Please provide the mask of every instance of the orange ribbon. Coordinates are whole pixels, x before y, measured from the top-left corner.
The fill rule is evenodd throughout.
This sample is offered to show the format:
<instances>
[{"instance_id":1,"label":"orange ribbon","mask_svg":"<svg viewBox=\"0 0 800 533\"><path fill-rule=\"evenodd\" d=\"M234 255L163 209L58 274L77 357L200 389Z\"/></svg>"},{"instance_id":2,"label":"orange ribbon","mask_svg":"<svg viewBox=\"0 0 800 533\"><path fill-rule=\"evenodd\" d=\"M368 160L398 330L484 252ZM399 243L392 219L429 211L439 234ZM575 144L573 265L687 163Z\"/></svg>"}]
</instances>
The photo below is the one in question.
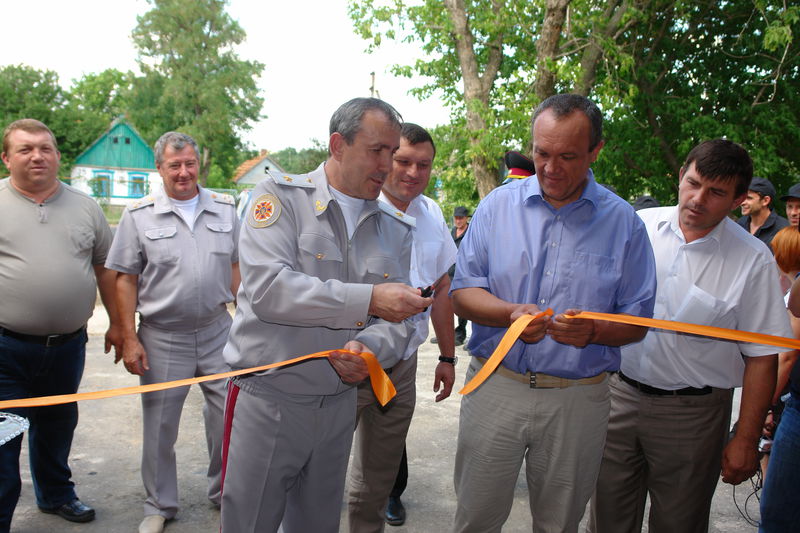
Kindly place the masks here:
<instances>
[{"instance_id":1,"label":"orange ribbon","mask_svg":"<svg viewBox=\"0 0 800 533\"><path fill-rule=\"evenodd\" d=\"M374 394L382 406L386 405L396 394L396 389L374 355L370 353L358 353L347 350L327 350L276 363L245 369L192 378L145 385L89 392L0 401L0 409L56 405L78 401L99 399L157 391L242 375L284 366L315 358L324 358L334 352L348 353L360 356L364 359L367 365L371 384Z\"/></svg>"},{"instance_id":2,"label":"orange ribbon","mask_svg":"<svg viewBox=\"0 0 800 533\"><path fill-rule=\"evenodd\" d=\"M552 309L549 308L534 315L525 314L515 320L503 336L489 359L485 362L483 366L463 388L458 392L463 395L468 394L474 390L484 382L494 371L499 365L513 345L530 322L541 317L554 315Z\"/></svg>"},{"instance_id":3,"label":"orange ribbon","mask_svg":"<svg viewBox=\"0 0 800 533\"><path fill-rule=\"evenodd\" d=\"M582 318L655 328L729 340L755 343L785 348L800 349L800 340L764 334L724 328L658 319L646 318L630 315L613 314L597 312L582 311L575 315L564 315L568 318Z\"/></svg>"},{"instance_id":4,"label":"orange ribbon","mask_svg":"<svg viewBox=\"0 0 800 533\"><path fill-rule=\"evenodd\" d=\"M563 315L567 318L573 319L578 318L597 320L661 329L729 340L755 343L785 348L800 349L800 340L764 334L689 323L640 317L631 315L613 314L597 312L583 311L575 315ZM550 308L535 315L524 315L518 318L509 328L491 356L486 362L483 367L458 393L462 394L469 394L482 384L497 368L521 333L531 321L542 316L552 316L553 312Z\"/></svg>"}]
</instances>

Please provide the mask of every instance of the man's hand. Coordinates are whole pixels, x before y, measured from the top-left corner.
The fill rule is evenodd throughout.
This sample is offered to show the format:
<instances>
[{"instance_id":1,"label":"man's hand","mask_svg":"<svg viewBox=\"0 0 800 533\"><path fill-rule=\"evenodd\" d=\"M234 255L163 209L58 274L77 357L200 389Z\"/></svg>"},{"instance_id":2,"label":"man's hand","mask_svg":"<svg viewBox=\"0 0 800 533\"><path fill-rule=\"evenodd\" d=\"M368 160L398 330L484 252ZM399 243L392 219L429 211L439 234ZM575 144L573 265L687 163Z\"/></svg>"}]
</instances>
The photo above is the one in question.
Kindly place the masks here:
<instances>
[{"instance_id":1,"label":"man's hand","mask_svg":"<svg viewBox=\"0 0 800 533\"><path fill-rule=\"evenodd\" d=\"M577 315L581 310L573 309L569 309L562 314L556 315L550 324L547 329L547 334L557 342L582 348L591 343L595 333L595 321L590 319L577 319L567 318L563 315Z\"/></svg>"},{"instance_id":2,"label":"man's hand","mask_svg":"<svg viewBox=\"0 0 800 533\"><path fill-rule=\"evenodd\" d=\"M344 383L355 384L360 382L367 378L369 374L366 362L362 357L345 352L334 351L328 356L329 361ZM357 341L350 341L344 345L343 349L358 353L374 353L363 344Z\"/></svg>"},{"instance_id":3,"label":"man's hand","mask_svg":"<svg viewBox=\"0 0 800 533\"><path fill-rule=\"evenodd\" d=\"M444 362L439 362L435 370L434 382L433 387L433 391L438 393L435 399L435 402L442 401L450 396L455 380L455 366L452 364ZM441 385L441 390L439 393L440 383Z\"/></svg>"},{"instance_id":4,"label":"man's hand","mask_svg":"<svg viewBox=\"0 0 800 533\"><path fill-rule=\"evenodd\" d=\"M104 353L109 353L113 345L114 350L114 364L118 363L123 358L123 335L121 326L119 324L111 323L105 335L105 342Z\"/></svg>"},{"instance_id":5,"label":"man's hand","mask_svg":"<svg viewBox=\"0 0 800 533\"><path fill-rule=\"evenodd\" d=\"M757 470L759 465L758 458L757 443L745 438L734 436L723 451L722 464L722 478L723 482L735 485L739 484L753 476Z\"/></svg>"},{"instance_id":6,"label":"man's hand","mask_svg":"<svg viewBox=\"0 0 800 533\"><path fill-rule=\"evenodd\" d=\"M368 313L391 322L400 322L422 311L433 303L433 297L423 298L420 290L401 283L382 283L384 284L373 285L371 298Z\"/></svg>"},{"instance_id":7,"label":"man's hand","mask_svg":"<svg viewBox=\"0 0 800 533\"><path fill-rule=\"evenodd\" d=\"M125 368L132 374L143 376L145 371L149 370L148 358L145 350L135 335L133 336L126 336L124 341L122 358Z\"/></svg>"},{"instance_id":8,"label":"man's hand","mask_svg":"<svg viewBox=\"0 0 800 533\"><path fill-rule=\"evenodd\" d=\"M544 337L550 323L550 317L544 316L531 321L521 334L519 338L524 342L531 344L541 341ZM542 311L535 304L522 304L514 308L510 316L511 324L520 317L526 314L535 315Z\"/></svg>"}]
</instances>

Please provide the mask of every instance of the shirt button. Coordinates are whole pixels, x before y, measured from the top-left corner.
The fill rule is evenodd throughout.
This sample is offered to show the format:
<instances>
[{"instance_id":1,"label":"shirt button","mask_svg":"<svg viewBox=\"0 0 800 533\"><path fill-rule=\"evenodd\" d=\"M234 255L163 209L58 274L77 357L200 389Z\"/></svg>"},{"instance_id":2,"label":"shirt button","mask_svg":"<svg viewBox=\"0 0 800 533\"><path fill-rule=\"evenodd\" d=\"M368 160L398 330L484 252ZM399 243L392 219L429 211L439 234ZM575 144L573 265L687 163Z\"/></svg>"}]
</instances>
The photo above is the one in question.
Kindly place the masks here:
<instances>
[{"instance_id":1,"label":"shirt button","mask_svg":"<svg viewBox=\"0 0 800 533\"><path fill-rule=\"evenodd\" d=\"M539 303L543 305L545 304L545 299L540 299Z\"/></svg>"},{"instance_id":2,"label":"shirt button","mask_svg":"<svg viewBox=\"0 0 800 533\"><path fill-rule=\"evenodd\" d=\"M556 247L557 243L556 242L552 242L551 245L551 247Z\"/></svg>"},{"instance_id":3,"label":"shirt button","mask_svg":"<svg viewBox=\"0 0 800 533\"><path fill-rule=\"evenodd\" d=\"M359 327L361 327L365 324L361 321L357 321L359 322L356 322L356 326Z\"/></svg>"},{"instance_id":4,"label":"shirt button","mask_svg":"<svg viewBox=\"0 0 800 533\"><path fill-rule=\"evenodd\" d=\"M316 253L316 258L319 260L323 259L325 255L322 253L318 253L317 255Z\"/></svg>"},{"instance_id":5,"label":"shirt button","mask_svg":"<svg viewBox=\"0 0 800 533\"><path fill-rule=\"evenodd\" d=\"M548 276L552 275L552 271L548 270L547 272L546 270L546 275Z\"/></svg>"}]
</instances>

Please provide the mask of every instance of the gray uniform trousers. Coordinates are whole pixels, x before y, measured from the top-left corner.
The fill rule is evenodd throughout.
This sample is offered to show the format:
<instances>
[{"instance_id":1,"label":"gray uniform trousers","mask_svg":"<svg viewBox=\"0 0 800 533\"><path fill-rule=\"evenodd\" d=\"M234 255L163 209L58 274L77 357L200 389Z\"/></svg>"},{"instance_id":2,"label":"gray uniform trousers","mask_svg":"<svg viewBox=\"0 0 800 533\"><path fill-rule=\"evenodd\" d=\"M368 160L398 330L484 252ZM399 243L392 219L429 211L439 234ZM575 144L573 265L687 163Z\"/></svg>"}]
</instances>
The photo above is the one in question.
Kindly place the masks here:
<instances>
[{"instance_id":1,"label":"gray uniform trousers","mask_svg":"<svg viewBox=\"0 0 800 533\"><path fill-rule=\"evenodd\" d=\"M169 519L177 515L178 499L175 446L183 405L190 387L181 387L162 391L150 392L142 395L143 429L142 477L147 496L144 506L144 515L159 514ZM231 316L226 311L215 322L198 331L186 332L167 331L141 324L138 331L138 336L147 354L150 368L140 380L142 385L188 378L229 371L222 354L231 323ZM221 454L226 380L217 380L200 384L205 400L203 411L209 456L208 479L208 497L215 504L220 504Z\"/></svg>"},{"instance_id":2,"label":"gray uniform trousers","mask_svg":"<svg viewBox=\"0 0 800 533\"><path fill-rule=\"evenodd\" d=\"M349 482L348 507L350 533L380 532L384 530L385 524L384 509L396 479L415 405L417 356L416 351L410 358L399 362L394 366L389 376L395 386L397 394L384 408L379 405L368 380L359 385L357 417Z\"/></svg>"},{"instance_id":3,"label":"gray uniform trousers","mask_svg":"<svg viewBox=\"0 0 800 533\"><path fill-rule=\"evenodd\" d=\"M271 533L279 530L285 533L338 533L346 470L352 439L356 408L356 387L335 395L298 395L262 389L248 391L244 382L233 406L225 406L233 414L230 432L221 517L221 531L228 533Z\"/></svg>"}]
</instances>

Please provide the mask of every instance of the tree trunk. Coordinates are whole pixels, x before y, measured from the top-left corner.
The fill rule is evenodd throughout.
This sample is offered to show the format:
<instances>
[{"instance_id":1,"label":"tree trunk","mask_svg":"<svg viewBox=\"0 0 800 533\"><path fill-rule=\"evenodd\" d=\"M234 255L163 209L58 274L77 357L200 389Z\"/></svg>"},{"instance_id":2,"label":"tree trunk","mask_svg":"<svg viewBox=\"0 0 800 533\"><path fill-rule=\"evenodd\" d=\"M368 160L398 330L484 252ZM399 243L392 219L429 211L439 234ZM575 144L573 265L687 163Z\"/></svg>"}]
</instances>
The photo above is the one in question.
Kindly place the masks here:
<instances>
[{"instance_id":1,"label":"tree trunk","mask_svg":"<svg viewBox=\"0 0 800 533\"><path fill-rule=\"evenodd\" d=\"M559 42L570 0L547 0L544 20L540 32L540 36L536 43L537 56L536 71L536 79L534 83L534 88L537 98L541 101L554 94L555 88L556 75L548 64L555 56L559 46Z\"/></svg>"},{"instance_id":2,"label":"tree trunk","mask_svg":"<svg viewBox=\"0 0 800 533\"><path fill-rule=\"evenodd\" d=\"M480 151L481 137L487 129L487 123L481 112L489 109L489 95L497 76L502 60L503 33L499 34L485 46L490 50L483 74L481 75L474 48L475 40L470 28L464 0L445 0L445 5L454 27L453 37L463 79L466 114L466 123L470 138L469 142L473 152L470 163L480 198L484 197L498 184L494 174L495 163L487 159ZM492 11L498 15L504 6L503 0L492 0Z\"/></svg>"},{"instance_id":3,"label":"tree trunk","mask_svg":"<svg viewBox=\"0 0 800 533\"><path fill-rule=\"evenodd\" d=\"M575 88L575 92L587 98L594 85L598 66L603 54L603 50L593 32L589 45L584 51L581 61L581 78ZM616 0L608 2L606 9L603 15L603 20L607 21L606 25L596 33L604 39L613 39L620 27L622 19L626 12L631 8L628 0Z\"/></svg>"},{"instance_id":4,"label":"tree trunk","mask_svg":"<svg viewBox=\"0 0 800 533\"><path fill-rule=\"evenodd\" d=\"M202 149L202 159L200 168L200 172L198 178L199 184L203 187L205 187L207 183L207 180L211 165L212 158L210 149L206 145Z\"/></svg>"}]
</instances>

